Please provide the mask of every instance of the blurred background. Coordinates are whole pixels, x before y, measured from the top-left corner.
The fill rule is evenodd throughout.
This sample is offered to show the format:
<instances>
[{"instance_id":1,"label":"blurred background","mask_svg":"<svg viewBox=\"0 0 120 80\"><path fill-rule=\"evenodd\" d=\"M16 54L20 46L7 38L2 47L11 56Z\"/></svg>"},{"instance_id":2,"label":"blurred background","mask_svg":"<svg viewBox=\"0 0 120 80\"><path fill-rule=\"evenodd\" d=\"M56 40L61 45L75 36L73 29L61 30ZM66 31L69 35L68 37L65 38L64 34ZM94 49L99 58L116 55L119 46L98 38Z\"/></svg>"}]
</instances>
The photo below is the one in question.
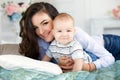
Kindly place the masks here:
<instances>
[{"instance_id":1,"label":"blurred background","mask_svg":"<svg viewBox=\"0 0 120 80\"><path fill-rule=\"evenodd\" d=\"M5 10L2 8L5 7L8 3L9 2L13 2L15 4L21 3L25 5L22 9L26 9L29 4L29 3L40 2L42 1L51 3L52 4L57 8L59 12L65 12L71 14L75 20L75 26L77 26L81 28L89 34L92 35L108 34L115 34L120 35L120 0L0 0L0 6L1 4L0 11L0 43L19 43L20 41L20 37L18 36L19 30L19 25L18 23L20 19L23 16L21 16L17 14L12 18L6 14L5 15ZM19 9L21 10L20 14L21 14L23 10Z\"/></svg>"}]
</instances>

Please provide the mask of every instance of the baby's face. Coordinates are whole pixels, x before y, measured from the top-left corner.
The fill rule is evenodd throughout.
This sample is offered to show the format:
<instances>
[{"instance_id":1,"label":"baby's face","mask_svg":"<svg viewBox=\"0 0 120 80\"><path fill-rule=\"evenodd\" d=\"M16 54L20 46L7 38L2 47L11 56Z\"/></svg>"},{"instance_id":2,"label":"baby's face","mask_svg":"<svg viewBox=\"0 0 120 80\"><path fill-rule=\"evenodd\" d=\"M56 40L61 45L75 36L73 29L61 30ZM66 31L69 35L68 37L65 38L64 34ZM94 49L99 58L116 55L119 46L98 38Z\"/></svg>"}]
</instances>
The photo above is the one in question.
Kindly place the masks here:
<instances>
[{"instance_id":1,"label":"baby's face","mask_svg":"<svg viewBox=\"0 0 120 80\"><path fill-rule=\"evenodd\" d=\"M62 22L64 21L56 21L58 22L54 23L53 33L56 40L57 41L62 44L66 44L72 41L74 36L75 30L73 26L73 22L68 21Z\"/></svg>"}]
</instances>

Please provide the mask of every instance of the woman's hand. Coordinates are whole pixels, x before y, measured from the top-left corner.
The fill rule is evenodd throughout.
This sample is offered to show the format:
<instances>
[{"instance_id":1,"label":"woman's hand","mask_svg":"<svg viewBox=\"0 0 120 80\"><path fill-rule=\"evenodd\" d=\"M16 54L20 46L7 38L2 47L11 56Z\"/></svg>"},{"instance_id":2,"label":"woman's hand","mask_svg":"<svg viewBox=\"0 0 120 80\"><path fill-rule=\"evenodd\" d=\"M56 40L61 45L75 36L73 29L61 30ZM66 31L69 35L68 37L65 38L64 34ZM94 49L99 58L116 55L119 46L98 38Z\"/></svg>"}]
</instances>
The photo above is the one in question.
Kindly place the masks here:
<instances>
[{"instance_id":1,"label":"woman's hand","mask_svg":"<svg viewBox=\"0 0 120 80\"><path fill-rule=\"evenodd\" d=\"M96 67L94 63L87 63L83 62L82 70L87 71L92 71L96 70Z\"/></svg>"},{"instance_id":2,"label":"woman's hand","mask_svg":"<svg viewBox=\"0 0 120 80\"><path fill-rule=\"evenodd\" d=\"M74 62L72 58L65 56L61 56L59 59L59 63L58 63L61 68L62 68L63 72L67 72L72 70L73 68ZM84 62L83 61L82 70L87 71L92 71L96 70L96 67L94 63L89 63L89 64Z\"/></svg>"},{"instance_id":3,"label":"woman's hand","mask_svg":"<svg viewBox=\"0 0 120 80\"><path fill-rule=\"evenodd\" d=\"M71 70L73 67L74 62L72 58L65 56L61 56L59 59L59 63L58 63L60 67L64 70Z\"/></svg>"}]
</instances>

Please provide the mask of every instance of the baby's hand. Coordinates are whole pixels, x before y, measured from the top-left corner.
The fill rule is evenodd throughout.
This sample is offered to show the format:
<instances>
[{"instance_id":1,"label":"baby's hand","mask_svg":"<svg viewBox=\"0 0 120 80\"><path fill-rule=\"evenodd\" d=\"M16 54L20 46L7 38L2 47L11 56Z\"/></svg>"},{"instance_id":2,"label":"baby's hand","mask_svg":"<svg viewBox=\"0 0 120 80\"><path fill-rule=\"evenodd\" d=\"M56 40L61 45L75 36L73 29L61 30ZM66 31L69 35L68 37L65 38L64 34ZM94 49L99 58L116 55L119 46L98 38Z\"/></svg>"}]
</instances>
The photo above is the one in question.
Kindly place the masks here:
<instances>
[{"instance_id":1,"label":"baby's hand","mask_svg":"<svg viewBox=\"0 0 120 80\"><path fill-rule=\"evenodd\" d=\"M74 60L73 62L72 58L65 56L61 56L59 59L59 63L58 63L61 68L64 69L72 69L73 68Z\"/></svg>"}]
</instances>

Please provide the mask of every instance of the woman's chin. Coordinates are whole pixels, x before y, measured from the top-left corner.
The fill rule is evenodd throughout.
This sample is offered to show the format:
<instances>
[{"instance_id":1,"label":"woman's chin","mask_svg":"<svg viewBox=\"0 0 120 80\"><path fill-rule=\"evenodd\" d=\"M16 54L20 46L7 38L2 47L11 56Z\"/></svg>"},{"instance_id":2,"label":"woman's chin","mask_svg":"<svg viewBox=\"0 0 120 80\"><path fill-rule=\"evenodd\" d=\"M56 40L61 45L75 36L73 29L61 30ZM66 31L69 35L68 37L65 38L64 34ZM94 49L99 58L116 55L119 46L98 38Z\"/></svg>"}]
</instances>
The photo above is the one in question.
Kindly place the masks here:
<instances>
[{"instance_id":1,"label":"woman's chin","mask_svg":"<svg viewBox=\"0 0 120 80\"><path fill-rule=\"evenodd\" d=\"M43 39L47 42L50 42L54 39L52 38Z\"/></svg>"},{"instance_id":2,"label":"woman's chin","mask_svg":"<svg viewBox=\"0 0 120 80\"><path fill-rule=\"evenodd\" d=\"M49 40L44 40L47 42L52 42Z\"/></svg>"}]
</instances>

